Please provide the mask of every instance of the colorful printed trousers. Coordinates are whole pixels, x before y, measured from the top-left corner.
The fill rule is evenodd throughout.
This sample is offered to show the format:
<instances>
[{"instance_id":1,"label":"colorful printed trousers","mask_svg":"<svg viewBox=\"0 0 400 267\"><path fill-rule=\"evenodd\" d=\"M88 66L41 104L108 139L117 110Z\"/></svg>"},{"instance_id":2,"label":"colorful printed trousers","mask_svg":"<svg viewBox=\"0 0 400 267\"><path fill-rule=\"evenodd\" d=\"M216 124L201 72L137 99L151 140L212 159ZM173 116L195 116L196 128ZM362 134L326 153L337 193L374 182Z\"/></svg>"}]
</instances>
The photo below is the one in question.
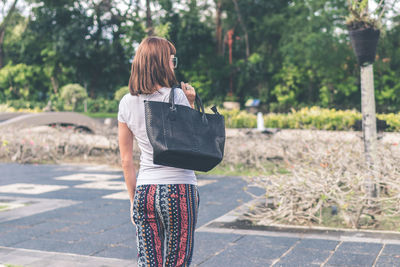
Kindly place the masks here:
<instances>
[{"instance_id":1,"label":"colorful printed trousers","mask_svg":"<svg viewBox=\"0 0 400 267\"><path fill-rule=\"evenodd\" d=\"M194 240L194 235L197 219L200 200L198 189L196 185L188 184L150 184L146 185L137 185L133 205L133 219L136 225L136 234L138 254L138 266L160 267L167 266L189 266L192 259Z\"/></svg>"}]
</instances>

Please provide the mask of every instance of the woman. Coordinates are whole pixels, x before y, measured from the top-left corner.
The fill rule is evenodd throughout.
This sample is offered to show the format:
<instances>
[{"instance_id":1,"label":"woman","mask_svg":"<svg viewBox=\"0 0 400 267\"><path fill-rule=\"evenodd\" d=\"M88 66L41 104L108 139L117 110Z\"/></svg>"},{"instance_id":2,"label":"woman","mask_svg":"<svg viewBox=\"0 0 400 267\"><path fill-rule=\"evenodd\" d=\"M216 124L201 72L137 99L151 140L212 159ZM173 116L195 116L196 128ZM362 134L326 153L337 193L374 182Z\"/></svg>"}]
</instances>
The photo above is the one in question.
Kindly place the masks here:
<instances>
[{"instance_id":1,"label":"woman","mask_svg":"<svg viewBox=\"0 0 400 267\"><path fill-rule=\"evenodd\" d=\"M189 266L192 260L194 236L199 204L199 194L197 186L197 181L194 171L153 164L153 150L146 133L144 110L144 100L159 101L167 102L171 88L177 82L174 72L177 62L175 47L165 39L157 37L148 37L142 41L138 48L132 64L129 86L130 93L126 94L120 101L118 116L119 145L124 176L131 203L131 219L136 228L136 232L138 255L138 266ZM188 106L194 108L195 92L193 87L188 84L181 82L182 90L175 89L175 103ZM139 172L137 177L132 158L133 137L135 137L141 151Z\"/></svg>"}]
</instances>

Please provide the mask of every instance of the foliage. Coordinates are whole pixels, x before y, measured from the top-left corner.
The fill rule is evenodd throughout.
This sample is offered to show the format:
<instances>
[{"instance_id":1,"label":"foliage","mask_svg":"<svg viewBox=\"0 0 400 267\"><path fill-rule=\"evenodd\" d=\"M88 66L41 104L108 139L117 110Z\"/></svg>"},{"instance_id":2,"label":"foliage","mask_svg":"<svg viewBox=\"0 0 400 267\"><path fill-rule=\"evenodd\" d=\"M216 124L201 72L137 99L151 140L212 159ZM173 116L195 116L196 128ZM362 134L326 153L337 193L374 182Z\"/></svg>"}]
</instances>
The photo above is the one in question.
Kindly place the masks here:
<instances>
[{"instance_id":1,"label":"foliage","mask_svg":"<svg viewBox=\"0 0 400 267\"><path fill-rule=\"evenodd\" d=\"M95 118L117 118L117 114L116 112L108 113L103 113L99 112L93 113L88 113L90 112L84 113L83 111L82 115L83 114L90 117Z\"/></svg>"},{"instance_id":2,"label":"foliage","mask_svg":"<svg viewBox=\"0 0 400 267\"><path fill-rule=\"evenodd\" d=\"M388 126L387 132L388 131L393 131L397 132L400 131L400 113L394 114L395 113L391 113L387 114L377 114L377 118L381 120L385 121Z\"/></svg>"},{"instance_id":3,"label":"foliage","mask_svg":"<svg viewBox=\"0 0 400 267\"><path fill-rule=\"evenodd\" d=\"M44 99L46 95L46 85L48 84L46 81L46 76L42 70L39 66L30 66L23 63L18 64L14 65L9 62L6 66L0 69L0 101L16 99L28 101L32 100L36 101Z\"/></svg>"},{"instance_id":4,"label":"foliage","mask_svg":"<svg viewBox=\"0 0 400 267\"><path fill-rule=\"evenodd\" d=\"M307 129L330 130L352 130L357 120L362 120L362 114L355 110L344 110L326 109L314 106L310 108L303 108L297 111L293 109L288 113L269 113L264 115L264 126L268 128L295 129ZM257 124L257 119L255 115L244 111L234 110L230 110L230 111L222 109L218 111L225 117L225 124L227 128L255 128ZM389 114L378 114L377 118L385 121L388 126L387 131L400 131L400 113L397 114L391 113Z\"/></svg>"},{"instance_id":5,"label":"foliage","mask_svg":"<svg viewBox=\"0 0 400 267\"><path fill-rule=\"evenodd\" d=\"M287 114L281 114L271 113L264 116L265 126L272 128L308 129L331 130L350 130L357 120L361 120L361 114L354 110L346 110L346 111L331 109L324 109L317 107L310 108L304 108L297 111L293 110Z\"/></svg>"},{"instance_id":6,"label":"foliage","mask_svg":"<svg viewBox=\"0 0 400 267\"><path fill-rule=\"evenodd\" d=\"M256 127L257 123L256 121L256 117L254 114L250 114L244 111L236 110L219 110L220 114L224 116L225 120L225 124L227 128L252 128Z\"/></svg>"},{"instance_id":7,"label":"foliage","mask_svg":"<svg viewBox=\"0 0 400 267\"><path fill-rule=\"evenodd\" d=\"M9 108L8 104L0 104L0 112L9 112L10 106Z\"/></svg>"},{"instance_id":8,"label":"foliage","mask_svg":"<svg viewBox=\"0 0 400 267\"><path fill-rule=\"evenodd\" d=\"M82 106L84 101L88 96L85 88L78 84L70 84L63 86L60 90L60 97L64 102L64 109L67 110L76 110L78 106Z\"/></svg>"},{"instance_id":9,"label":"foliage","mask_svg":"<svg viewBox=\"0 0 400 267\"><path fill-rule=\"evenodd\" d=\"M366 28L382 29L382 19L385 13L392 12L394 11L394 8L397 4L397 0L388 1L380 0L375 2L376 7L371 12L369 9L369 0L347 0L348 7L350 15L346 19L346 23L349 29L354 30Z\"/></svg>"},{"instance_id":10,"label":"foliage","mask_svg":"<svg viewBox=\"0 0 400 267\"><path fill-rule=\"evenodd\" d=\"M238 10L232 1L224 0L207 1L203 0L182 2L175 0L151 0L152 23L155 33L172 41L176 46L179 65L175 71L178 80L192 83L206 104L218 104L231 97L243 104L249 98L261 99L265 112L289 112L293 108L297 110L307 106L319 106L324 108L351 109L360 109L360 93L359 70L346 29L346 19L349 15L349 8L361 14L367 1L345 0L296 0L292 1L272 0L267 1L251 0L238 1ZM51 99L54 109L62 111L64 105L58 96L63 85L78 83L85 87L91 98L114 99L117 90L127 83L131 63L137 46L146 35L146 24L145 7L141 2L127 1L120 3L115 0L106 1L48 0L31 0L26 3L31 12L24 10L16 11L10 21L4 36L4 67L0 71L0 103L13 99L21 99L46 102ZM387 35L379 43L375 67L376 109L381 113L396 113L400 111L399 79L397 74L400 69L400 51L398 44L400 33L397 14L389 15L389 0L385 5L380 6L369 16L383 22L381 28ZM226 33L232 29L232 63L229 62L229 47ZM216 6L220 6L220 24L215 20ZM216 34L217 30L221 33L219 40ZM227 96L232 89L233 95Z\"/></svg>"},{"instance_id":11,"label":"foliage","mask_svg":"<svg viewBox=\"0 0 400 267\"><path fill-rule=\"evenodd\" d=\"M97 113L95 112L104 113L118 112L118 105L119 101L106 99L99 97L101 98L94 99L90 99L92 98L87 99L87 111L91 113ZM83 107L80 108L76 110L81 112L83 111Z\"/></svg>"},{"instance_id":12,"label":"foliage","mask_svg":"<svg viewBox=\"0 0 400 267\"><path fill-rule=\"evenodd\" d=\"M115 92L114 96L114 100L120 101L124 95L125 95L130 92L129 90L129 86L125 86L120 88Z\"/></svg>"},{"instance_id":13,"label":"foliage","mask_svg":"<svg viewBox=\"0 0 400 267\"><path fill-rule=\"evenodd\" d=\"M43 108L44 108L46 103L43 102L27 101L20 99L17 99L13 100L8 100L6 103L6 105L14 110L18 110L20 112L41 112Z\"/></svg>"},{"instance_id":14,"label":"foliage","mask_svg":"<svg viewBox=\"0 0 400 267\"><path fill-rule=\"evenodd\" d=\"M371 17L368 10L368 4L369 0L348 0L348 6L350 14L346 19L347 24L350 29L373 28L378 28L379 24L377 20ZM383 3L382 1L380 5Z\"/></svg>"}]
</instances>

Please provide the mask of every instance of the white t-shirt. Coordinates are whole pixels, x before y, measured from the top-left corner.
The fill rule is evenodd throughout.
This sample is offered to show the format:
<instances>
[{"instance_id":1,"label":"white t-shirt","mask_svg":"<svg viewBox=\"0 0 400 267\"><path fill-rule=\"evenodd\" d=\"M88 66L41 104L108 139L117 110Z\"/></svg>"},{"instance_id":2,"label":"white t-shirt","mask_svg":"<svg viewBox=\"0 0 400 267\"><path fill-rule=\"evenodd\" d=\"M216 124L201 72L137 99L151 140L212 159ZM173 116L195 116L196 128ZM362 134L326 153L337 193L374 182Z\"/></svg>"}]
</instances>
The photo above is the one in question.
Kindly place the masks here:
<instances>
[{"instance_id":1,"label":"white t-shirt","mask_svg":"<svg viewBox=\"0 0 400 267\"><path fill-rule=\"evenodd\" d=\"M136 185L147 184L193 184L197 185L197 180L193 170L189 170L165 166L153 164L153 148L148 138L146 130L144 100L164 102L168 102L169 98L170 88L163 87L151 95L142 95L134 96L127 92L119 102L118 121L125 123L135 136L141 151L140 160L140 167ZM185 105L191 107L184 93L180 88L175 91L175 104Z\"/></svg>"}]
</instances>

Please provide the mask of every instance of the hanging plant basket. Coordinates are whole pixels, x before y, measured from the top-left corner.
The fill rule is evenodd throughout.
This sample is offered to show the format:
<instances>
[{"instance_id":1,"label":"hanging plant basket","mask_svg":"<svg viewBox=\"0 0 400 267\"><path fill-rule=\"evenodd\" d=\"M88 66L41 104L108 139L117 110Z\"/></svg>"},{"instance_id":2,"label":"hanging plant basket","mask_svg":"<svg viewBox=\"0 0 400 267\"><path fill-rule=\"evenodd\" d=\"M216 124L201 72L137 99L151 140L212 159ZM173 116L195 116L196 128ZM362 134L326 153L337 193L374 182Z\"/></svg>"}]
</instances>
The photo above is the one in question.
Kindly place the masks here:
<instances>
[{"instance_id":1,"label":"hanging plant basket","mask_svg":"<svg viewBox=\"0 0 400 267\"><path fill-rule=\"evenodd\" d=\"M349 30L350 37L352 44L354 50L359 64L362 65L366 65L371 64L375 61L376 51L377 46L380 34L380 30L372 28L362 28L364 29Z\"/></svg>"}]
</instances>

